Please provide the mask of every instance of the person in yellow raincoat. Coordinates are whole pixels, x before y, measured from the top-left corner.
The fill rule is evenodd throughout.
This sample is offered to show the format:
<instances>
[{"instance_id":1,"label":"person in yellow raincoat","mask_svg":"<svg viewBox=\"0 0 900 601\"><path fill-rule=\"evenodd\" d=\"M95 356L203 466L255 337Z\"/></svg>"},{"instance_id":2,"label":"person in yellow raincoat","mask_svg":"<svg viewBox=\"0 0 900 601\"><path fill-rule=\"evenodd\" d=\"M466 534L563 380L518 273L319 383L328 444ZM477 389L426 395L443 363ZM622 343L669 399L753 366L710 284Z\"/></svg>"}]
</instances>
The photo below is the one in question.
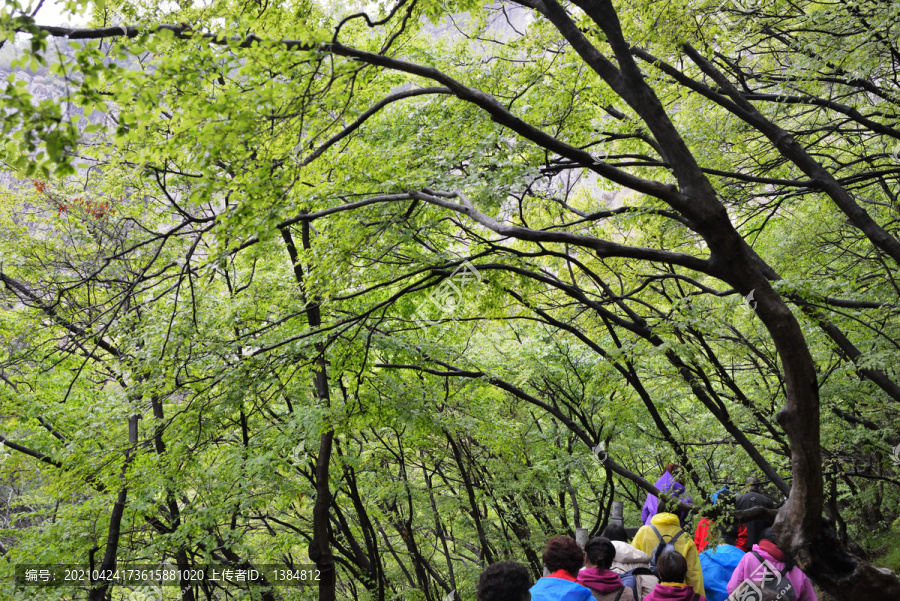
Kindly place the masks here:
<instances>
[{"instance_id":1,"label":"person in yellow raincoat","mask_svg":"<svg viewBox=\"0 0 900 601\"><path fill-rule=\"evenodd\" d=\"M686 584L693 586L695 592L705 596L702 571L699 555L695 545L689 534L682 531L679 516L666 512L666 503L660 498L658 513L651 518L649 525L642 526L636 534L631 544L636 548L646 553L652 558L660 542L659 534L666 543L670 542L674 539L674 548L686 559L687 567Z\"/></svg>"}]
</instances>

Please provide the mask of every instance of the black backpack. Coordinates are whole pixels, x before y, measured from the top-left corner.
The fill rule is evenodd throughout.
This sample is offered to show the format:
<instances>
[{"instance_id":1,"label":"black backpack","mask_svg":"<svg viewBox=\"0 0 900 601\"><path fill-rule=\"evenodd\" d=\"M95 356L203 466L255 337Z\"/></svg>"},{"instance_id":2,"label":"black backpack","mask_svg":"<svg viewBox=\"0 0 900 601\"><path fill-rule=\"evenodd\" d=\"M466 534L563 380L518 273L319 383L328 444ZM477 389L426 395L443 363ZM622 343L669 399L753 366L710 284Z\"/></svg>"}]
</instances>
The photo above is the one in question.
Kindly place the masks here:
<instances>
[{"instance_id":1,"label":"black backpack","mask_svg":"<svg viewBox=\"0 0 900 601\"><path fill-rule=\"evenodd\" d=\"M654 576L659 577L657 566L657 561L665 551L676 551L674 544L679 537L685 533L680 528L679 531L666 542L663 537L655 526L651 524L650 526L659 540L657 547L651 555L649 564L649 568Z\"/></svg>"},{"instance_id":2,"label":"black backpack","mask_svg":"<svg viewBox=\"0 0 900 601\"><path fill-rule=\"evenodd\" d=\"M766 562L756 551L750 551L760 561L760 566L734 589L728 599L739 599L743 601L796 601L796 592L792 584L785 574L770 563ZM753 582L758 579L762 582Z\"/></svg>"}]
</instances>

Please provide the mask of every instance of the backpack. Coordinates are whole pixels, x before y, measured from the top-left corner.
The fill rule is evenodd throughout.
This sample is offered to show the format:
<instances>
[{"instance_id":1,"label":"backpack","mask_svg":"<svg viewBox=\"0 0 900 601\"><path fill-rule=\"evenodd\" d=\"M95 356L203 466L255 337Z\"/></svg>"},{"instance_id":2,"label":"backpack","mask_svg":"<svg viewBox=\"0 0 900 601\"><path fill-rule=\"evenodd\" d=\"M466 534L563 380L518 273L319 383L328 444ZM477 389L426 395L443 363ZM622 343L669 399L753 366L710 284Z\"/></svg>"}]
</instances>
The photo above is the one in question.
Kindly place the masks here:
<instances>
[{"instance_id":1,"label":"backpack","mask_svg":"<svg viewBox=\"0 0 900 601\"><path fill-rule=\"evenodd\" d=\"M601 595L598 591L591 589L591 593L594 598L600 600L607 595ZM621 597L625 590L625 585L619 589L618 593L613 601L619 601Z\"/></svg>"},{"instance_id":2,"label":"backpack","mask_svg":"<svg viewBox=\"0 0 900 601\"><path fill-rule=\"evenodd\" d=\"M647 567L638 567L619 574L621 580L624 585L632 589L634 600L641 601L640 588L638 585L637 576L646 575L652 575L652 573Z\"/></svg>"},{"instance_id":3,"label":"backpack","mask_svg":"<svg viewBox=\"0 0 900 601\"><path fill-rule=\"evenodd\" d=\"M666 542L663 537L655 526L651 524L650 526L659 540L657 547L651 555L649 565L649 569L653 575L659 577L657 566L657 561L665 551L676 551L674 544L679 537L685 533L680 528L679 531Z\"/></svg>"},{"instance_id":4,"label":"backpack","mask_svg":"<svg viewBox=\"0 0 900 601\"><path fill-rule=\"evenodd\" d=\"M761 564L736 587L729 597L728 600L739 599L743 601L796 601L796 591L784 572L779 570L755 551L750 551ZM758 579L761 582L753 582Z\"/></svg>"}]
</instances>

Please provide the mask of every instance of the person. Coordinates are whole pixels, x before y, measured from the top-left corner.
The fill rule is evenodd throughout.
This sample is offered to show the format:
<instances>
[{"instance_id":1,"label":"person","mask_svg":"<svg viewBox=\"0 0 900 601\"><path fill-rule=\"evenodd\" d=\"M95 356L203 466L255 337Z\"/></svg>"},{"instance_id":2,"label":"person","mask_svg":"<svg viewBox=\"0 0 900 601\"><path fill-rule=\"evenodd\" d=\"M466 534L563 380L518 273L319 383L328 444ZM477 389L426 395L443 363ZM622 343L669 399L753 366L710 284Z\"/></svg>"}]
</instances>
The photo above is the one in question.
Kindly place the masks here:
<instances>
[{"instance_id":1,"label":"person","mask_svg":"<svg viewBox=\"0 0 900 601\"><path fill-rule=\"evenodd\" d=\"M594 537L586 543L584 550L585 558L585 568L578 573L577 579L579 583L589 588L594 599L601 601L634 601L632 589L624 585L618 574L610 569L617 550L610 540L604 537Z\"/></svg>"},{"instance_id":2,"label":"person","mask_svg":"<svg viewBox=\"0 0 900 601\"><path fill-rule=\"evenodd\" d=\"M699 521L695 530L694 540L695 546L700 554L705 550L709 543L709 531L715 527L714 522L705 516L702 516Z\"/></svg>"},{"instance_id":3,"label":"person","mask_svg":"<svg viewBox=\"0 0 900 601\"><path fill-rule=\"evenodd\" d=\"M680 520L677 515L666 512L667 501L661 499L658 505L660 512L652 517L650 524L641 527L635 535L632 545L645 553L652 558L660 542L672 542L674 549L684 557L687 563L686 583L692 586L700 595L705 595L703 576L696 547L691 539L680 527Z\"/></svg>"},{"instance_id":4,"label":"person","mask_svg":"<svg viewBox=\"0 0 900 601\"><path fill-rule=\"evenodd\" d=\"M684 581L688 571L688 564L685 557L676 551L666 551L659 557L658 564L660 582L643 601L706 601L706 597L701 593L697 592L694 587Z\"/></svg>"},{"instance_id":5,"label":"person","mask_svg":"<svg viewBox=\"0 0 900 601\"><path fill-rule=\"evenodd\" d=\"M577 582L577 575L584 562L584 552L572 538L567 536L557 536L552 538L547 542L541 558L545 566L551 573L547 576L540 578L530 590L532 601L588 601L592 600L591 590Z\"/></svg>"},{"instance_id":6,"label":"person","mask_svg":"<svg viewBox=\"0 0 900 601\"><path fill-rule=\"evenodd\" d=\"M713 521L706 516L700 518L695 530L694 541L698 551L702 553L706 548L709 543L709 532L715 525ZM727 498L730 491L725 487L717 491L711 495L711 502L716 505L721 493L723 500ZM733 504L733 497L730 499Z\"/></svg>"},{"instance_id":7,"label":"person","mask_svg":"<svg viewBox=\"0 0 900 601\"><path fill-rule=\"evenodd\" d=\"M812 584L808 577L796 566L788 558L775 543L771 528L767 528L762 532L760 542L752 547L752 551L745 554L734 571L727 585L727 590L730 596L738 587L748 586L744 582L759 585L765 580L783 585L784 579L790 582L796 601L818 601ZM771 574L771 568L777 569L784 578L777 574ZM787 594L782 598L790 598ZM769 564L764 566L764 561Z\"/></svg>"},{"instance_id":8,"label":"person","mask_svg":"<svg viewBox=\"0 0 900 601\"><path fill-rule=\"evenodd\" d=\"M699 557L703 575L705 594L709 601L726 601L729 595L727 586L734 571L743 557L745 552L736 545L735 532L727 531L721 534L723 542L714 548L710 548L700 553Z\"/></svg>"},{"instance_id":9,"label":"person","mask_svg":"<svg viewBox=\"0 0 900 601\"><path fill-rule=\"evenodd\" d=\"M601 534L610 540L614 546L616 553L610 569L619 574L625 584L631 585L629 576L633 577L634 583L632 590L636 601L640 601L650 593L659 581L649 570L650 559L649 555L627 543L628 537L624 527L618 524L609 524Z\"/></svg>"},{"instance_id":10,"label":"person","mask_svg":"<svg viewBox=\"0 0 900 601\"><path fill-rule=\"evenodd\" d=\"M655 486L659 491L664 492L686 503L691 503L691 497L685 494L684 479L684 471L681 465L675 464L668 464L662 476L656 481ZM649 525L652 517L658 513L658 509L659 497L648 493L641 514L641 520L644 525ZM686 519L687 514L679 515L682 520Z\"/></svg>"},{"instance_id":11,"label":"person","mask_svg":"<svg viewBox=\"0 0 900 601\"><path fill-rule=\"evenodd\" d=\"M476 597L478 601L528 601L532 598L529 590L532 585L532 580L526 566L514 561L502 561L490 565L481 574L477 588Z\"/></svg>"},{"instance_id":12,"label":"person","mask_svg":"<svg viewBox=\"0 0 900 601\"><path fill-rule=\"evenodd\" d=\"M737 511L746 510L758 507L774 508L774 502L763 493L760 481L757 477L752 476L747 479L748 491L737 498L734 505ZM749 552L760 541L763 530L771 525L771 520L765 517L757 517L746 521L738 527L739 539L739 545L745 551Z\"/></svg>"}]
</instances>

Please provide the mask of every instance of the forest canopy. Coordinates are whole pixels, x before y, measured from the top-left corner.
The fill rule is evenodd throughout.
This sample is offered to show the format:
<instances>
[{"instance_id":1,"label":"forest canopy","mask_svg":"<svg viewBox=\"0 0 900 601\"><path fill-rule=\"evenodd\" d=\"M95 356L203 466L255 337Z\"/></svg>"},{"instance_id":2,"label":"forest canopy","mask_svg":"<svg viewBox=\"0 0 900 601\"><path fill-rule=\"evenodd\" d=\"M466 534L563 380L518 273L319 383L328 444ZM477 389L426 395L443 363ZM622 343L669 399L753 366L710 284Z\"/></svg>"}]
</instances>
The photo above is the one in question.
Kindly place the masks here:
<instances>
[{"instance_id":1,"label":"forest canopy","mask_svg":"<svg viewBox=\"0 0 900 601\"><path fill-rule=\"evenodd\" d=\"M541 575L540 548L554 534L600 533L621 500L630 526L667 463L684 465L695 518L712 510L711 494L757 475L780 505L773 529L780 545L820 588L841 599L900 598L900 583L873 551L872 540L900 540L900 198L900 3L811 1L405 0L354 5L296 1L66 2L91 20L84 28L43 22L41 8L9 0L0 11L4 85L0 96L4 187L0 194L0 518L3 599L227 599L473 599L478 575L491 562L514 558ZM16 565L74 564L109 570L132 564L171 565L184 572L214 563L238 568L317 569L318 586L250 588L205 582L149 589L98 581L81 589L14 587Z\"/></svg>"}]
</instances>

